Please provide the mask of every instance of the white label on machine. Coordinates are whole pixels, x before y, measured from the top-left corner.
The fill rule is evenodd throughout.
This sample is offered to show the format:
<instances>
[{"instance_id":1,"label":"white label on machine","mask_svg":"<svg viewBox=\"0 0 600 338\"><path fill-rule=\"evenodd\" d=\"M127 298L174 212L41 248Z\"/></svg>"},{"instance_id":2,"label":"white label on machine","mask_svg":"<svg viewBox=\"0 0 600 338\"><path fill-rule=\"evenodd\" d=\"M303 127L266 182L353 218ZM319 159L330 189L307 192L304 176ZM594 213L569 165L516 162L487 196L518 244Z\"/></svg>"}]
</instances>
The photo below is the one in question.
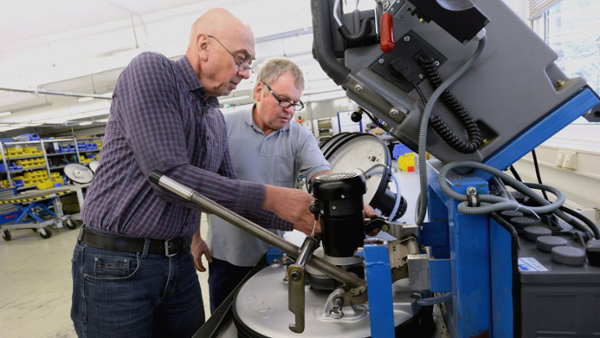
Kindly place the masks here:
<instances>
[{"instance_id":1,"label":"white label on machine","mask_svg":"<svg viewBox=\"0 0 600 338\"><path fill-rule=\"evenodd\" d=\"M526 257L522 258L518 258L518 267L520 271L548 271L545 267L534 258L532 257Z\"/></svg>"}]
</instances>

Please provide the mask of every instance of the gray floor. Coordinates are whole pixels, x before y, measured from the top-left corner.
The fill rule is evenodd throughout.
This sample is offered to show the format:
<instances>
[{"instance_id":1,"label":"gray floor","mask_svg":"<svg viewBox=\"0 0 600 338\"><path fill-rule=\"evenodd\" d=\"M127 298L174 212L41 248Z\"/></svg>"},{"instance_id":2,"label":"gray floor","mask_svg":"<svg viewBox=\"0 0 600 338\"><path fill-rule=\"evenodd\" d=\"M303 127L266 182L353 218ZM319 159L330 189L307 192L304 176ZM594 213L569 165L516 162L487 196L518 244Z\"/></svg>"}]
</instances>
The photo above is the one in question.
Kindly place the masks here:
<instances>
[{"instance_id":1,"label":"gray floor","mask_svg":"<svg viewBox=\"0 0 600 338\"><path fill-rule=\"evenodd\" d=\"M0 338L48 338L53 337L59 338L76 337L70 317L72 282L70 269L73 250L79 230L57 229L52 229L53 235L48 239L43 239L28 229L11 231L12 240L7 242L0 239ZM203 293L206 315L210 316L210 308L208 302L208 296L207 273L198 273ZM204 239L207 226L203 223L202 230Z\"/></svg>"}]
</instances>

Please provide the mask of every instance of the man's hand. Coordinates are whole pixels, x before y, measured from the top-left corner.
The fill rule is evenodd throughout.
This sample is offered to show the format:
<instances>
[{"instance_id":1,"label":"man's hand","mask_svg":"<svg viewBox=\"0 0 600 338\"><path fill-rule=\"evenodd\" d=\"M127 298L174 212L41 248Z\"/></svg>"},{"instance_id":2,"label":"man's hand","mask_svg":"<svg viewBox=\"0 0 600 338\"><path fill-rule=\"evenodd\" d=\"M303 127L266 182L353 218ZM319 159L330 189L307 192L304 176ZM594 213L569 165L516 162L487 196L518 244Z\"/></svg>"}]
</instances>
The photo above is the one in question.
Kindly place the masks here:
<instances>
[{"instance_id":1,"label":"man's hand","mask_svg":"<svg viewBox=\"0 0 600 338\"><path fill-rule=\"evenodd\" d=\"M366 202L364 205L364 210L363 210L365 218L374 219L381 216L368 204ZM382 230L378 228L377 228L367 234L370 236L375 236Z\"/></svg>"},{"instance_id":2,"label":"man's hand","mask_svg":"<svg viewBox=\"0 0 600 338\"><path fill-rule=\"evenodd\" d=\"M194 258L194 264L196 269L201 272L207 271L202 262L202 256L204 255L209 263L212 263L212 257L209 249L207 245L200 235L199 229L193 236L191 247L191 252Z\"/></svg>"},{"instance_id":3,"label":"man's hand","mask_svg":"<svg viewBox=\"0 0 600 338\"><path fill-rule=\"evenodd\" d=\"M314 215L309 211L310 204L314 199L310 194L300 190L280 187L269 185L265 185L265 199L262 208L273 212L283 219L293 224L295 229L310 235L314 222Z\"/></svg>"},{"instance_id":4,"label":"man's hand","mask_svg":"<svg viewBox=\"0 0 600 338\"><path fill-rule=\"evenodd\" d=\"M369 204L365 203L364 206L364 217L366 218L373 219L378 217L381 215L377 214L377 213L374 208L372 208Z\"/></svg>"}]
</instances>

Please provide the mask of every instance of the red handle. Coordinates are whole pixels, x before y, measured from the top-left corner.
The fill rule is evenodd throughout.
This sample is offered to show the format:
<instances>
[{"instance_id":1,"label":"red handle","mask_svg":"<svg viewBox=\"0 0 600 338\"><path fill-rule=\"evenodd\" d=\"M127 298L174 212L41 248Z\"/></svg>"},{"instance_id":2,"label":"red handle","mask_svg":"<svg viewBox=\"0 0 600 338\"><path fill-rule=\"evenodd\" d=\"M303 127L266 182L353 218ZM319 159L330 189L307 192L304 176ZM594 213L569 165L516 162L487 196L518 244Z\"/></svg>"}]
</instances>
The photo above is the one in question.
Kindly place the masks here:
<instances>
[{"instance_id":1,"label":"red handle","mask_svg":"<svg viewBox=\"0 0 600 338\"><path fill-rule=\"evenodd\" d=\"M387 53L392 52L395 46L395 42L393 24L393 18L391 14L387 12L385 12L382 17L381 24L381 32L380 47L383 52Z\"/></svg>"}]
</instances>

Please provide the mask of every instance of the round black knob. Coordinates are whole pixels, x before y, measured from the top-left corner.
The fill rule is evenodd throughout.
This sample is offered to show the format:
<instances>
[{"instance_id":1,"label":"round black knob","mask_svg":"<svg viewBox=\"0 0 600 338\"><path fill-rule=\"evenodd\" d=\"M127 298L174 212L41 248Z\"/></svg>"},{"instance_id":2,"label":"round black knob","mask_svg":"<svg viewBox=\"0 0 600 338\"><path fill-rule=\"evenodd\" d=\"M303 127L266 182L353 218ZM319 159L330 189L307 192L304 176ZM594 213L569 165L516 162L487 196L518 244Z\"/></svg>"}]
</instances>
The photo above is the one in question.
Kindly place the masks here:
<instances>
[{"instance_id":1,"label":"round black knob","mask_svg":"<svg viewBox=\"0 0 600 338\"><path fill-rule=\"evenodd\" d=\"M351 120L354 122L358 122L362 120L362 113L360 113L357 111L356 111L351 114Z\"/></svg>"}]
</instances>

